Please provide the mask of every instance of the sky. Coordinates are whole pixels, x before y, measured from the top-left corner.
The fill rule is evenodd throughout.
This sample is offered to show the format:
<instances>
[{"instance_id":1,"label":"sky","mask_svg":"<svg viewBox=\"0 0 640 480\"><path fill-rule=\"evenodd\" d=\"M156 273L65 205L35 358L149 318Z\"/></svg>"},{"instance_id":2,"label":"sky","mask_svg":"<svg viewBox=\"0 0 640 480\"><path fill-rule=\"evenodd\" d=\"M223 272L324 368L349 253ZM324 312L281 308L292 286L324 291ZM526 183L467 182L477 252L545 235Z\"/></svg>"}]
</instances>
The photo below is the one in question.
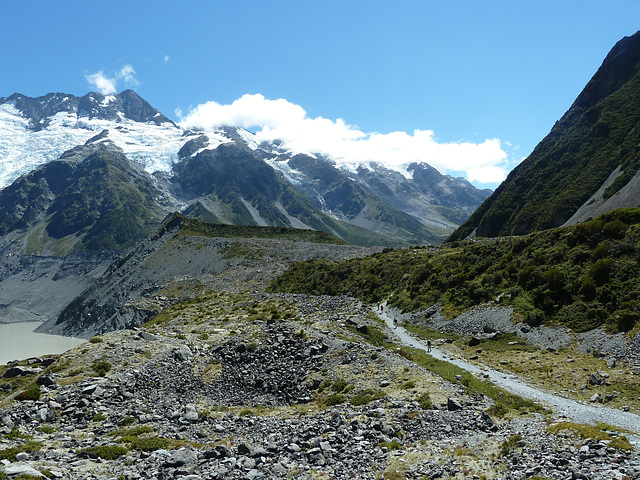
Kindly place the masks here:
<instances>
[{"instance_id":1,"label":"sky","mask_svg":"<svg viewBox=\"0 0 640 480\"><path fill-rule=\"evenodd\" d=\"M636 0L536 0L429 0L217 1L23 0L2 2L3 23L0 32L0 97L17 92L34 97L57 91L80 96L94 90L106 94L132 88L154 107L182 126L208 129L222 123L245 127L262 139L281 139L293 150L324 154L337 162L377 161L395 169L414 161L425 161L448 175L464 177L480 188L496 188L510 170L530 154L577 97L617 41L640 30L640 3Z\"/></svg>"}]
</instances>

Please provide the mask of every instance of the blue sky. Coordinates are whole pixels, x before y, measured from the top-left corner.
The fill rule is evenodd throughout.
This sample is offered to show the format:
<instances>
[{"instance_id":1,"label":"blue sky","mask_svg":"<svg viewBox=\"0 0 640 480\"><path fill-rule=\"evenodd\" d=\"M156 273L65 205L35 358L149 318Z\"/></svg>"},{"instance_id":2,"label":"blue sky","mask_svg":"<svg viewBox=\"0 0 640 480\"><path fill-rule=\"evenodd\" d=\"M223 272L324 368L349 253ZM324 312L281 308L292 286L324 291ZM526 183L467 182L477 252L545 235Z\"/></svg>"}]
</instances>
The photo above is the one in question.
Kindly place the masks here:
<instances>
[{"instance_id":1,"label":"blue sky","mask_svg":"<svg viewBox=\"0 0 640 480\"><path fill-rule=\"evenodd\" d=\"M33 97L56 91L84 96L90 90L131 88L169 117L186 125L206 127L224 121L244 126L267 137L298 138L297 147L314 149L339 158L352 155L399 163L414 159L428 161L445 173L470 179L476 186L495 188L507 172L530 153L572 103L617 41L640 30L640 3L636 1L481 1L477 0L315 1L83 1L21 1L3 2L3 23L0 33L2 60L0 97L19 92Z\"/></svg>"}]
</instances>

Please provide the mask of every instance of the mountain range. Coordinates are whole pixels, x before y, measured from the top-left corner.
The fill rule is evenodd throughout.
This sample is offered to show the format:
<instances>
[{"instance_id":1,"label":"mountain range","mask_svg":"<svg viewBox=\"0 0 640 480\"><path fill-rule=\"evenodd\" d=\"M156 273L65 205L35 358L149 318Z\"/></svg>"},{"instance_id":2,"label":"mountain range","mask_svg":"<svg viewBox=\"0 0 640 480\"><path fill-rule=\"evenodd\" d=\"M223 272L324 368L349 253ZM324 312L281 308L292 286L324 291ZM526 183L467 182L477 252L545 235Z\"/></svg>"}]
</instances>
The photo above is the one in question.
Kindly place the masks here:
<instances>
[{"instance_id":1,"label":"mountain range","mask_svg":"<svg viewBox=\"0 0 640 480\"><path fill-rule=\"evenodd\" d=\"M464 180L442 175L426 164L411 164L405 175L376 164L363 164L353 171L342 169L324 157L286 151L277 143L258 143L251 132L226 125L207 132L184 130L131 90L112 95L93 93L80 97L55 92L35 99L18 93L0 99L0 322L27 320L50 320L103 274L119 254L159 228L163 220L176 212L208 222L252 226L276 226L321 230L357 246L396 246L442 242L491 192L477 189Z\"/></svg>"},{"instance_id":2,"label":"mountain range","mask_svg":"<svg viewBox=\"0 0 640 480\"><path fill-rule=\"evenodd\" d=\"M82 97L56 93L33 99L19 94L0 99L0 201L1 217L0 236L19 230L25 233L25 252L64 255L78 250L123 249L150 232L166 214L179 210L208 221L231 224L287 226L323 230L353 244L395 246L412 244L439 243L476 208L491 192L477 189L464 180L442 175L427 164L410 164L405 175L376 164L363 164L354 171L344 170L326 158L287 151L276 143L258 143L250 132L227 125L208 132L183 130L130 89L114 96L90 93Z\"/></svg>"}]
</instances>

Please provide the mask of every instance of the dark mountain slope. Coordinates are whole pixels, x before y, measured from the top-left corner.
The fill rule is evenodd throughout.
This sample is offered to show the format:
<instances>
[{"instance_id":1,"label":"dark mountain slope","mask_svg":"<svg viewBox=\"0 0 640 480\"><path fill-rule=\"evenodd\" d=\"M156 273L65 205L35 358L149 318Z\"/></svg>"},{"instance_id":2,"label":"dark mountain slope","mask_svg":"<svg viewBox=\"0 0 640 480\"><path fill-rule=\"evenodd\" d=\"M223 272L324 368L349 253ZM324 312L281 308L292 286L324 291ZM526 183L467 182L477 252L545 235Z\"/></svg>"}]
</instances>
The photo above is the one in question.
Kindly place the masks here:
<instances>
[{"instance_id":1,"label":"dark mountain slope","mask_svg":"<svg viewBox=\"0 0 640 480\"><path fill-rule=\"evenodd\" d=\"M291 166L316 179L311 189L302 185L293 185L280 173L263 161L263 154L238 142L224 143L213 149L203 149L204 140L192 139L181 150L182 161L175 165L172 182L180 199L191 204L198 203L188 211L203 220L213 220L240 225L268 225L315 229L333 234L348 242L361 245L385 245L439 243L440 239L414 217L390 206L347 177L333 166L304 155L296 155L288 162Z\"/></svg>"},{"instance_id":2,"label":"dark mountain slope","mask_svg":"<svg viewBox=\"0 0 640 480\"><path fill-rule=\"evenodd\" d=\"M154 185L149 175L137 171L118 147L107 140L77 147L67 152L58 160L51 162L24 176L0 192L0 236L16 230L27 230L27 252L38 253L51 250L58 255L80 250L107 250L127 247L148 233L165 215L165 209L156 201L164 196Z\"/></svg>"},{"instance_id":3,"label":"dark mountain slope","mask_svg":"<svg viewBox=\"0 0 640 480\"><path fill-rule=\"evenodd\" d=\"M602 193L604 201L615 194L631 180L638 171L640 162L640 31L631 37L624 38L612 49L600 68L571 107L535 149L531 155L517 167L499 187L451 237L451 241L475 235L486 237L523 234L562 225L599 190L609 178L610 186ZM630 197L628 202L618 202L617 206L639 207L636 197ZM612 173L619 167L619 172L611 178Z\"/></svg>"}]
</instances>

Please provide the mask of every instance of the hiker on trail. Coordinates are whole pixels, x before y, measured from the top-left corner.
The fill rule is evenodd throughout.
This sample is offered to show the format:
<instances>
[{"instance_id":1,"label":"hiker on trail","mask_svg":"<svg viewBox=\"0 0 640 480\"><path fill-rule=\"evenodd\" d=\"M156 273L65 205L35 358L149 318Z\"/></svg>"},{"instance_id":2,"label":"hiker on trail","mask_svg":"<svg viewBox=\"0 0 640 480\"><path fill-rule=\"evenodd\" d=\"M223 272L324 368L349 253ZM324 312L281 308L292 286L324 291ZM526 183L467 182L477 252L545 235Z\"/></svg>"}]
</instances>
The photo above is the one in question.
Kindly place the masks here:
<instances>
[{"instance_id":1,"label":"hiker on trail","mask_svg":"<svg viewBox=\"0 0 640 480\"><path fill-rule=\"evenodd\" d=\"M427 340L427 352L431 352L431 341L429 340Z\"/></svg>"},{"instance_id":2,"label":"hiker on trail","mask_svg":"<svg viewBox=\"0 0 640 480\"><path fill-rule=\"evenodd\" d=\"M394 328L396 328L398 323L397 318L394 318Z\"/></svg>"},{"instance_id":3,"label":"hiker on trail","mask_svg":"<svg viewBox=\"0 0 640 480\"><path fill-rule=\"evenodd\" d=\"M380 305L380 311L383 312L383 305Z\"/></svg>"}]
</instances>

